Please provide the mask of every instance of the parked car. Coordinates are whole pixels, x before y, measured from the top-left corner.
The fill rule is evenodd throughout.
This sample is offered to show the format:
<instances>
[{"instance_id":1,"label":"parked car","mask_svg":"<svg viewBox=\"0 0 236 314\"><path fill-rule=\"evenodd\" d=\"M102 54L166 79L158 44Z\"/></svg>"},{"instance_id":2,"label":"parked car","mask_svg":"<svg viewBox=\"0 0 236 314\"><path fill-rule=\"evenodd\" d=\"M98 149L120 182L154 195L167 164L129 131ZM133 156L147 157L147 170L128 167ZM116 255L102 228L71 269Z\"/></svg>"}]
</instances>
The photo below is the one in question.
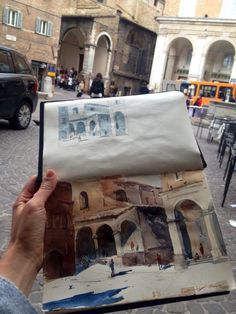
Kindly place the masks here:
<instances>
[{"instance_id":1,"label":"parked car","mask_svg":"<svg viewBox=\"0 0 236 314\"><path fill-rule=\"evenodd\" d=\"M20 130L21 129L26 129L30 123L32 114L36 109L38 97L38 82L32 71L31 67L24 56L15 50L0 45L0 119L4 119L8 120L12 128Z\"/></svg>"}]
</instances>

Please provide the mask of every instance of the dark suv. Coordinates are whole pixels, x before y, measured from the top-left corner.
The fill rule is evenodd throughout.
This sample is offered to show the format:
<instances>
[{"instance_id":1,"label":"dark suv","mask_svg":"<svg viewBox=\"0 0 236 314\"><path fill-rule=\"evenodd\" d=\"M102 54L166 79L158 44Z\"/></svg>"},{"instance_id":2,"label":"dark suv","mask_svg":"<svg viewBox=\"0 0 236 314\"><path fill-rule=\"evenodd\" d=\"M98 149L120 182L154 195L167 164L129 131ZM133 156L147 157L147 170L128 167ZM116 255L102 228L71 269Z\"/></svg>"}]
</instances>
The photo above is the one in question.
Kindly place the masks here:
<instances>
[{"instance_id":1,"label":"dark suv","mask_svg":"<svg viewBox=\"0 0 236 314\"><path fill-rule=\"evenodd\" d=\"M34 76L31 68L26 59L23 55L12 49L0 45L0 119L7 119L12 127L15 129L26 129L30 123L32 114L36 109L38 97L37 90L38 92L38 84L37 80Z\"/></svg>"}]
</instances>

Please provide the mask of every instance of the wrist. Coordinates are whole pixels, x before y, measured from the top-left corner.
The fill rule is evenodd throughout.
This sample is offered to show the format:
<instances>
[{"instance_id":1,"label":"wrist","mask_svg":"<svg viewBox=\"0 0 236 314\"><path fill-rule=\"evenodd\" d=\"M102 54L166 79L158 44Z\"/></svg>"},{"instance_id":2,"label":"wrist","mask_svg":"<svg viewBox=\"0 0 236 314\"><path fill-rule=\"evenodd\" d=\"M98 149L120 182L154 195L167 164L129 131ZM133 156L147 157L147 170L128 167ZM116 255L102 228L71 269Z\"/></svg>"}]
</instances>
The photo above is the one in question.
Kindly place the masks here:
<instances>
[{"instance_id":1,"label":"wrist","mask_svg":"<svg viewBox=\"0 0 236 314\"><path fill-rule=\"evenodd\" d=\"M0 276L4 277L13 283L27 296L28 296L30 292L39 269L38 264L36 260L30 257L24 256L16 246L17 245L9 245L8 249L3 256L0 261Z\"/></svg>"}]
</instances>

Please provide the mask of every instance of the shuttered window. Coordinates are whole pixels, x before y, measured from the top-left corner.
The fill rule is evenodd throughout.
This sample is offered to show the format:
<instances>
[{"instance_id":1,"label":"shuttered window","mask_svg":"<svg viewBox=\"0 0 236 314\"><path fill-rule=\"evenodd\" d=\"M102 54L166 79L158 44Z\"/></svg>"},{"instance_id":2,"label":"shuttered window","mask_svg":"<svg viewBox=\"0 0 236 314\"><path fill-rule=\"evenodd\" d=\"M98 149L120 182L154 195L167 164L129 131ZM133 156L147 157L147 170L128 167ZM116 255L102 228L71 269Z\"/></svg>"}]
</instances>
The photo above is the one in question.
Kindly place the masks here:
<instances>
[{"instance_id":1,"label":"shuttered window","mask_svg":"<svg viewBox=\"0 0 236 314\"><path fill-rule=\"evenodd\" d=\"M37 17L36 22L36 30L35 30L37 34L48 36L52 36L52 29L53 27L52 22L44 20L39 17Z\"/></svg>"},{"instance_id":2,"label":"shuttered window","mask_svg":"<svg viewBox=\"0 0 236 314\"><path fill-rule=\"evenodd\" d=\"M3 12L3 23L7 25L19 28L22 28L23 16L22 12L21 12L18 10L13 9L8 7L4 7Z\"/></svg>"}]
</instances>

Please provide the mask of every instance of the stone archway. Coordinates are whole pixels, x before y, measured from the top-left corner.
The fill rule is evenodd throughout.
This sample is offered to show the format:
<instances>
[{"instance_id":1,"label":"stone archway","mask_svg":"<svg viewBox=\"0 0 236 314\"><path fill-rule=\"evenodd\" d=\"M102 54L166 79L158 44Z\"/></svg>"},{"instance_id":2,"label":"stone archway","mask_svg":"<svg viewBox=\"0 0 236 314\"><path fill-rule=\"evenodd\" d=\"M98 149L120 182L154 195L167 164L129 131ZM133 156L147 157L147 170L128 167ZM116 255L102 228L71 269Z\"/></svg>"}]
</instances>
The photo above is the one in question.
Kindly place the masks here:
<instances>
[{"instance_id":1,"label":"stone archway","mask_svg":"<svg viewBox=\"0 0 236 314\"><path fill-rule=\"evenodd\" d=\"M93 236L91 228L87 227L86 227L79 230L78 231L76 239L76 255L79 261L80 259L81 261L82 257L88 257L91 259L95 258L96 256L95 244L94 243Z\"/></svg>"},{"instance_id":2,"label":"stone archway","mask_svg":"<svg viewBox=\"0 0 236 314\"><path fill-rule=\"evenodd\" d=\"M106 257L110 256L117 255L117 252L114 237L112 228L109 225L105 224L98 228L96 235L97 233L98 248L98 252L99 256Z\"/></svg>"},{"instance_id":3,"label":"stone archway","mask_svg":"<svg viewBox=\"0 0 236 314\"><path fill-rule=\"evenodd\" d=\"M106 76L108 67L109 67L108 60L109 62L109 52L111 49L111 44L110 40L107 35L103 35L101 36L100 36L97 42L97 46L95 52L93 67L93 71L94 77L97 73L101 73L103 77Z\"/></svg>"},{"instance_id":4,"label":"stone archway","mask_svg":"<svg viewBox=\"0 0 236 314\"><path fill-rule=\"evenodd\" d=\"M235 49L233 45L229 41L225 40L218 40L212 44L208 49L206 57L203 78L206 81L214 81L229 82L233 66L235 54Z\"/></svg>"},{"instance_id":5,"label":"stone archway","mask_svg":"<svg viewBox=\"0 0 236 314\"><path fill-rule=\"evenodd\" d=\"M191 62L193 49L192 43L188 39L181 37L172 41L169 47L167 58L165 71L164 75L164 79L166 80L187 79Z\"/></svg>"},{"instance_id":6,"label":"stone archway","mask_svg":"<svg viewBox=\"0 0 236 314\"><path fill-rule=\"evenodd\" d=\"M70 70L73 66L74 67L76 71L81 72L83 68L84 54L84 49L85 39L83 35L79 29L71 29L65 34L60 47L58 58L58 65L63 66L65 70L66 69Z\"/></svg>"},{"instance_id":7,"label":"stone archway","mask_svg":"<svg viewBox=\"0 0 236 314\"><path fill-rule=\"evenodd\" d=\"M203 215L202 214L202 210L198 204L191 200L181 200L176 206L174 210L178 234L182 244L182 248L185 258L193 258L196 253L200 255L209 256L211 255L211 250L210 243ZM201 246L203 246L203 254L202 251Z\"/></svg>"}]
</instances>

